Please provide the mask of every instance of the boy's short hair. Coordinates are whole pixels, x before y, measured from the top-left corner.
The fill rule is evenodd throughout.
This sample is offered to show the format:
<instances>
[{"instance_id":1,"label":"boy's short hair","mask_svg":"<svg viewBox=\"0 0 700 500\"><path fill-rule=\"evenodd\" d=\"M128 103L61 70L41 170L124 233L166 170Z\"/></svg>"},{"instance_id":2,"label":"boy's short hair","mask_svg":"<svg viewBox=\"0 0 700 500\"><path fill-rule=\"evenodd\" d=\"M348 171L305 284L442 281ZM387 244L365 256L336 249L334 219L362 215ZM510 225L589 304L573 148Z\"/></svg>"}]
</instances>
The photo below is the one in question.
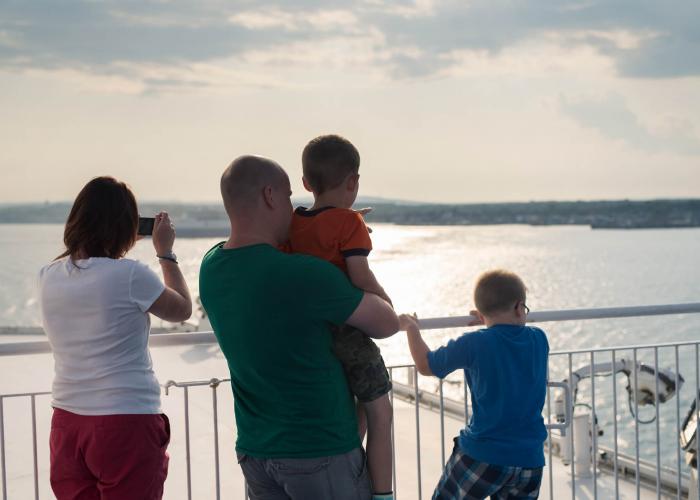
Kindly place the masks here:
<instances>
[{"instance_id":1,"label":"boy's short hair","mask_svg":"<svg viewBox=\"0 0 700 500\"><path fill-rule=\"evenodd\" d=\"M349 140L337 135L322 135L311 140L303 150L302 157L303 175L313 192L318 195L326 191L337 187L351 174L359 172L360 158L359 152Z\"/></svg>"},{"instance_id":2,"label":"boy's short hair","mask_svg":"<svg viewBox=\"0 0 700 500\"><path fill-rule=\"evenodd\" d=\"M510 311L518 302L526 300L526 286L520 277L509 271L499 269L486 272L479 277L476 284L474 292L474 300L477 310L482 314L487 316L491 314Z\"/></svg>"}]
</instances>

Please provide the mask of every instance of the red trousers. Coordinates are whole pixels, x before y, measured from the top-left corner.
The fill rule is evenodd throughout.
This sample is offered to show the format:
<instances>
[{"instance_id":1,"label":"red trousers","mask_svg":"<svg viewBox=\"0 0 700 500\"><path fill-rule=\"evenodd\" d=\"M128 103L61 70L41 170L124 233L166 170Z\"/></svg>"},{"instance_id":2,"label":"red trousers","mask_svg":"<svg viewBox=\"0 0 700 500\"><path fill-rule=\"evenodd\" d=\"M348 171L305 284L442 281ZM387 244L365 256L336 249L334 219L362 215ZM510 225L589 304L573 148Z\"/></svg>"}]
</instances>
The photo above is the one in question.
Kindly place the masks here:
<instances>
[{"instance_id":1,"label":"red trousers","mask_svg":"<svg viewBox=\"0 0 700 500\"><path fill-rule=\"evenodd\" d=\"M164 414L149 414L90 416L79 415L55 408L53 413L50 437L50 480L52 489L58 500L160 500L163 495L163 485L167 475L169 457L166 450L170 437L169 421Z\"/></svg>"}]
</instances>

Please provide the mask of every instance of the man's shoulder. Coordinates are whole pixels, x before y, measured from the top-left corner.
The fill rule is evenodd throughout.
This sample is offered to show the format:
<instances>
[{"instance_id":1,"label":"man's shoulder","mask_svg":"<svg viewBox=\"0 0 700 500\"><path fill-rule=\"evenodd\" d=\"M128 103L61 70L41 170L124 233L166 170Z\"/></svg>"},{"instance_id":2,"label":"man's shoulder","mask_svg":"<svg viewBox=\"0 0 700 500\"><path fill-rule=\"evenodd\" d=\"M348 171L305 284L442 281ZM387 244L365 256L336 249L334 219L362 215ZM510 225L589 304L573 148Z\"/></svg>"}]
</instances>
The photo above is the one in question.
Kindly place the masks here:
<instances>
[{"instance_id":1,"label":"man's shoulder","mask_svg":"<svg viewBox=\"0 0 700 500\"><path fill-rule=\"evenodd\" d=\"M222 247L225 242L222 241L217 243L208 249L203 255L201 263L201 267L203 267L211 261Z\"/></svg>"}]
</instances>

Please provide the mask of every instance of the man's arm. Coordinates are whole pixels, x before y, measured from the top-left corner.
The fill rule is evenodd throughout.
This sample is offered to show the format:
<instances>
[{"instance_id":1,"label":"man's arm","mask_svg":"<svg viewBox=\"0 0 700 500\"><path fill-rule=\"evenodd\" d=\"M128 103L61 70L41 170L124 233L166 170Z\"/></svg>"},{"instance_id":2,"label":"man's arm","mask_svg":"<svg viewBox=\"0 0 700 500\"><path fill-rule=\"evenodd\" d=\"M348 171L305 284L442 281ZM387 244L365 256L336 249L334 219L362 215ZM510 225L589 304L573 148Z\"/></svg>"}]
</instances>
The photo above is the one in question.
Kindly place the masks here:
<instances>
[{"instance_id":1,"label":"man's arm","mask_svg":"<svg viewBox=\"0 0 700 500\"><path fill-rule=\"evenodd\" d=\"M370 337L377 338L385 338L391 336L399 330L399 320L391 305L377 295L370 293L364 293L360 303L352 314L346 321L346 323L361 330Z\"/></svg>"},{"instance_id":2,"label":"man's arm","mask_svg":"<svg viewBox=\"0 0 700 500\"><path fill-rule=\"evenodd\" d=\"M368 260L366 256L351 256L345 258L349 278L353 285L367 292L377 295L391 304L391 301L383 288L378 282L374 274L369 266Z\"/></svg>"},{"instance_id":3,"label":"man's arm","mask_svg":"<svg viewBox=\"0 0 700 500\"><path fill-rule=\"evenodd\" d=\"M399 316L400 328L406 331L410 352L419 373L423 375L434 375L428 363L428 354L430 350L422 338L418 325L416 315L411 315L403 314Z\"/></svg>"}]
</instances>

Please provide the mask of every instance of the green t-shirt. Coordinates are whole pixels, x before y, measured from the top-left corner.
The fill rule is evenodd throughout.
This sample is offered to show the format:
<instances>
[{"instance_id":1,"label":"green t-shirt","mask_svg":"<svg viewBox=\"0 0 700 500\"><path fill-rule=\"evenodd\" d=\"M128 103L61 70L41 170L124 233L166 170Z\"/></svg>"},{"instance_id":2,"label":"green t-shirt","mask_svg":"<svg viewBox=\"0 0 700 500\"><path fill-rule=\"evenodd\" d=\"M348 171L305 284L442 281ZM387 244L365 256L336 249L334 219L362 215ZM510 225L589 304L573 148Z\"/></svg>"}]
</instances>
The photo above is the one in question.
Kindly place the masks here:
<instances>
[{"instance_id":1,"label":"green t-shirt","mask_svg":"<svg viewBox=\"0 0 700 500\"><path fill-rule=\"evenodd\" d=\"M363 292L353 287L344 274L331 264L311 256L286 254L269 245L261 244L226 250L218 243L205 256L201 265L199 281L200 297L229 366L231 376L238 433L236 451L260 458L312 458L346 453L360 445L353 401L341 365L332 352L332 340L329 324L342 325L361 302Z\"/></svg>"}]
</instances>

